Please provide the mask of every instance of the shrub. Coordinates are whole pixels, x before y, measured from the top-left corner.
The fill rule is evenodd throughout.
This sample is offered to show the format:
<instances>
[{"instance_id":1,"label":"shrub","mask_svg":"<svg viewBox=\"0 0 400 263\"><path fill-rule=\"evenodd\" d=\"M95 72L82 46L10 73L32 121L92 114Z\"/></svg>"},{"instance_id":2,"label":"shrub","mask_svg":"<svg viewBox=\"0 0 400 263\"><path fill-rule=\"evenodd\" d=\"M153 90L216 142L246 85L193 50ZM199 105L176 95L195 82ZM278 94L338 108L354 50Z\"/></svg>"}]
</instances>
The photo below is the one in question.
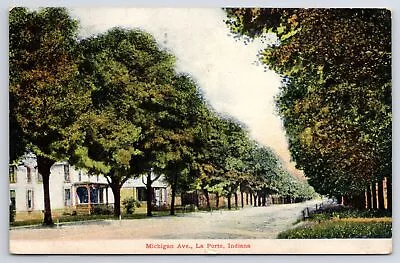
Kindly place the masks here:
<instances>
[{"instance_id":1,"label":"shrub","mask_svg":"<svg viewBox=\"0 0 400 263\"><path fill-rule=\"evenodd\" d=\"M154 212L155 211L169 211L170 209L169 205L167 204L161 204L163 205L154 206L156 205L152 206Z\"/></svg>"},{"instance_id":2,"label":"shrub","mask_svg":"<svg viewBox=\"0 0 400 263\"><path fill-rule=\"evenodd\" d=\"M314 224L289 230L281 233L278 236L279 239L304 239L341 238L391 238L392 234L392 225L391 221L379 221L355 222L347 220L342 221L338 220L339 221L326 221L319 224Z\"/></svg>"},{"instance_id":3,"label":"shrub","mask_svg":"<svg viewBox=\"0 0 400 263\"><path fill-rule=\"evenodd\" d=\"M140 207L140 202L139 202L132 197L130 197L123 200L122 203L124 206L127 214L133 214L133 211L134 213L136 207Z\"/></svg>"},{"instance_id":4,"label":"shrub","mask_svg":"<svg viewBox=\"0 0 400 263\"><path fill-rule=\"evenodd\" d=\"M92 214L97 215L109 215L113 214L113 208L111 206L107 205L98 205L93 207Z\"/></svg>"},{"instance_id":5,"label":"shrub","mask_svg":"<svg viewBox=\"0 0 400 263\"><path fill-rule=\"evenodd\" d=\"M187 204L189 205L185 205L183 209L184 209L184 212L196 212L198 209L196 205L192 204Z\"/></svg>"},{"instance_id":6,"label":"shrub","mask_svg":"<svg viewBox=\"0 0 400 263\"><path fill-rule=\"evenodd\" d=\"M331 219L331 215L327 213L314 213L313 215L312 213L309 219L311 220L318 221L323 221Z\"/></svg>"},{"instance_id":7,"label":"shrub","mask_svg":"<svg viewBox=\"0 0 400 263\"><path fill-rule=\"evenodd\" d=\"M313 212L308 220L317 221L321 221L328 220L334 218L374 218L391 217L391 211L385 210L369 209L371 210L359 210L342 206L331 206L333 207L328 207L314 211Z\"/></svg>"}]
</instances>

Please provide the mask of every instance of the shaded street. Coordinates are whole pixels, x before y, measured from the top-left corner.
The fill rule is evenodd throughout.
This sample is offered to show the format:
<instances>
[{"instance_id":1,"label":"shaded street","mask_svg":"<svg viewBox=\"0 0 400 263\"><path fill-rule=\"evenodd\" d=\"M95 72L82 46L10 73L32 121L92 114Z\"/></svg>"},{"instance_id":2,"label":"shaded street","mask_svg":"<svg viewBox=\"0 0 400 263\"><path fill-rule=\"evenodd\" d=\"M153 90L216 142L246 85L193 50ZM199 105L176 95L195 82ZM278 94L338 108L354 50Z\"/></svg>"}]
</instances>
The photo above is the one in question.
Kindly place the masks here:
<instances>
[{"instance_id":1,"label":"shaded street","mask_svg":"<svg viewBox=\"0 0 400 263\"><path fill-rule=\"evenodd\" d=\"M311 201L304 203L294 204L274 205L266 207L245 207L244 209L228 211L201 212L182 214L175 216L156 217L143 219L131 220L109 220L94 222L90 222L75 224L66 224L56 228L50 229L41 228L19 229L10 230L10 240L81 240L116 239L272 239L277 237L278 233L293 226L293 224L299 217L302 211L306 206L313 207L317 201Z\"/></svg>"}]
</instances>

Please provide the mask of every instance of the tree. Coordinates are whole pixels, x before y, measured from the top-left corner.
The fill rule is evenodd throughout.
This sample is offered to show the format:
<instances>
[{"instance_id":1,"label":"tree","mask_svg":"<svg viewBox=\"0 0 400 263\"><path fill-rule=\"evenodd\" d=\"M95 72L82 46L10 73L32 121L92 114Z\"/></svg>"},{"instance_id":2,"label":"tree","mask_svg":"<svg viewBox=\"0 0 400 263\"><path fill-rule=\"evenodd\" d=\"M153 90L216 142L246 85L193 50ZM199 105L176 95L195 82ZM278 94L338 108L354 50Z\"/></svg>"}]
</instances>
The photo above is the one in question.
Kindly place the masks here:
<instances>
[{"instance_id":1,"label":"tree","mask_svg":"<svg viewBox=\"0 0 400 263\"><path fill-rule=\"evenodd\" d=\"M386 175L391 181L391 29L390 11L382 9L241 9L226 9L228 17L226 22L233 33L240 36L245 35L249 40L256 37L265 38L269 32L277 35L277 41L259 53L259 58L266 66L282 75L284 82L277 100L277 105L289 138L290 150L298 168L303 169L309 180L319 193L335 195L363 196L364 190L371 181L380 180Z\"/></svg>"},{"instance_id":2,"label":"tree","mask_svg":"<svg viewBox=\"0 0 400 263\"><path fill-rule=\"evenodd\" d=\"M195 174L193 170L193 163L197 152L201 150L201 146L195 144L195 137L196 131L200 128L199 124L204 110L206 106L198 88L195 82L188 75L180 74L174 78L173 86L176 91L176 97L171 97L167 105L169 106L168 112L169 134L166 138L169 142L168 153L169 156L165 170L166 180L171 186L172 193L171 198L171 205L170 214L174 216L175 202L175 197L179 188L188 190L188 186L194 183L195 179Z\"/></svg>"},{"instance_id":3,"label":"tree","mask_svg":"<svg viewBox=\"0 0 400 263\"><path fill-rule=\"evenodd\" d=\"M235 205L236 209L238 206L238 201L237 192L240 185L242 183L246 180L246 176L247 168L245 160L249 158L251 146L251 141L249 140L248 133L244 125L232 119L225 119L223 124L224 124L222 132L224 132L226 144L221 149L221 156L224 156L223 162L224 178L230 183L225 188L226 192L226 196L228 199L228 209L232 208L230 200L232 194L234 195Z\"/></svg>"},{"instance_id":4,"label":"tree","mask_svg":"<svg viewBox=\"0 0 400 263\"><path fill-rule=\"evenodd\" d=\"M44 225L52 225L49 185L50 168L56 161L68 158L66 154L70 148L74 147L77 135L71 133L71 129L82 112L87 110L88 94L79 79L76 51L76 38L78 27L78 22L70 18L66 10L62 8L46 8L35 11L29 11L25 8L12 8L9 13L9 63L10 137L10 158L15 159L25 151L31 151L36 155L37 159L38 170L43 179L44 199Z\"/></svg>"},{"instance_id":5,"label":"tree","mask_svg":"<svg viewBox=\"0 0 400 263\"><path fill-rule=\"evenodd\" d=\"M82 127L82 131L85 135L83 146L79 147L75 152L71 162L79 167L87 169L90 174L104 175L112 190L114 198L114 216L117 217L121 214L120 201L120 189L125 182L133 176L130 170L130 161L133 156L141 153L135 148L135 144L140 134L140 129L131 123L126 119L118 117L113 110L105 109L98 113L92 109L83 120Z\"/></svg>"},{"instance_id":6,"label":"tree","mask_svg":"<svg viewBox=\"0 0 400 263\"><path fill-rule=\"evenodd\" d=\"M211 210L210 198L209 193L213 193L216 194L216 206L219 207L219 198L223 192L223 188L226 184L222 178L223 170L221 167L222 161L221 148L223 148L226 143L223 136L221 118L210 106L205 103L203 107L200 108L199 113L199 118L194 133L194 140L193 149L196 149L193 153L194 159L191 168L192 171L195 175L194 189L202 190L206 198L207 208Z\"/></svg>"},{"instance_id":7,"label":"tree","mask_svg":"<svg viewBox=\"0 0 400 263\"><path fill-rule=\"evenodd\" d=\"M275 182L280 179L277 175L278 175L279 166L280 164L277 157L273 151L269 148L265 146L253 143L251 151L251 157L247 160L249 168L249 172L253 175L253 179L251 182L250 187L257 197L262 198L262 205L265 206L266 204L266 195L273 193L278 192L278 188L274 185L278 184Z\"/></svg>"},{"instance_id":8,"label":"tree","mask_svg":"<svg viewBox=\"0 0 400 263\"><path fill-rule=\"evenodd\" d=\"M83 59L81 65L81 71L87 75L87 81L93 90L91 99L93 107L93 115L86 120L86 129L85 148L76 154L78 163L82 164L98 173L104 174L109 182L115 198L114 211L115 216L120 216L120 188L130 177L148 174L146 182L147 189L148 209L151 213L152 183L159 178L150 177L153 170L159 175L160 168L164 168L165 156L160 153L165 145L162 137L164 130L158 124L163 121L163 115L167 114L166 109L166 100L175 93L171 87L171 83L174 72L173 67L174 57L168 53L160 49L152 36L142 31L114 28L103 34L81 41Z\"/></svg>"}]
</instances>

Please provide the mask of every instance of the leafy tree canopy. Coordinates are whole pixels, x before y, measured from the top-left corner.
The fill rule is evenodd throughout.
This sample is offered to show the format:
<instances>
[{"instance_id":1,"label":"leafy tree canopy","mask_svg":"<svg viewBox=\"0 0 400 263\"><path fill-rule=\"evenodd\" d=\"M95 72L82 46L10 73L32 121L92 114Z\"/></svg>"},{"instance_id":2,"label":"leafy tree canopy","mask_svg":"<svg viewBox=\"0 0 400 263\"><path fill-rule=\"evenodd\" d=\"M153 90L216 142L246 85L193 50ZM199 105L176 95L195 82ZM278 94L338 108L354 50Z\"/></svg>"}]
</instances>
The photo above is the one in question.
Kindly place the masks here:
<instances>
[{"instance_id":1,"label":"leafy tree canopy","mask_svg":"<svg viewBox=\"0 0 400 263\"><path fill-rule=\"evenodd\" d=\"M52 225L49 189L50 168L56 161L69 158L67 152L76 146L75 144L78 140L72 139L79 135L73 133L77 120L82 113L87 111L89 94L79 78L76 43L78 22L70 18L66 10L62 8L46 8L31 12L24 8L17 7L10 10L9 15L9 83L10 117L10 161L17 159L27 150L33 152L37 157L38 170L43 178L45 213L44 211L44 224Z\"/></svg>"},{"instance_id":2,"label":"leafy tree canopy","mask_svg":"<svg viewBox=\"0 0 400 263\"><path fill-rule=\"evenodd\" d=\"M363 190L368 182L384 176L391 176L391 26L390 11L383 9L268 9L258 8L252 9L241 8L237 9L226 9L227 17L226 23L236 36L245 36L250 39L257 37L265 38L268 33L275 34L278 39L259 52L259 59L269 68L281 74L284 80L277 102L279 112L283 119L289 140L291 153L299 168L304 170L310 182L319 192L329 194L352 194Z\"/></svg>"}]
</instances>

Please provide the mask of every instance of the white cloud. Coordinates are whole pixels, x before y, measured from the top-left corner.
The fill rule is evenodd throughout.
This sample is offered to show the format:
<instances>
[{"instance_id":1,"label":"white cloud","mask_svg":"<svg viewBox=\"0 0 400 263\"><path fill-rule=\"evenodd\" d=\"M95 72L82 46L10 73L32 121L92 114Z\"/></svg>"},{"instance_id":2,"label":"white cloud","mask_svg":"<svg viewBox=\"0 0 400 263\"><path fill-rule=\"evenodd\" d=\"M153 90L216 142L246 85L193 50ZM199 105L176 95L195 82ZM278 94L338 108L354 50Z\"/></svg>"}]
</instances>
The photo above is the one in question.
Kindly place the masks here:
<instances>
[{"instance_id":1,"label":"white cloud","mask_svg":"<svg viewBox=\"0 0 400 263\"><path fill-rule=\"evenodd\" d=\"M229 31L223 21L225 17L224 13L221 9L153 8L76 8L71 11L81 22L81 34L84 38L89 35L99 33L116 26L142 29L152 34L161 45L171 51L177 58L177 70L189 73L196 79L207 98L216 110L228 113L247 124L253 137L263 143L272 147L281 157L287 165L290 161L290 155L279 117L274 112L273 96L279 91L280 79L274 72L269 71L265 72L263 67L256 65L256 54L264 45L256 41L246 45L242 42L237 42L229 35ZM288 168L295 171L292 163Z\"/></svg>"}]
</instances>

